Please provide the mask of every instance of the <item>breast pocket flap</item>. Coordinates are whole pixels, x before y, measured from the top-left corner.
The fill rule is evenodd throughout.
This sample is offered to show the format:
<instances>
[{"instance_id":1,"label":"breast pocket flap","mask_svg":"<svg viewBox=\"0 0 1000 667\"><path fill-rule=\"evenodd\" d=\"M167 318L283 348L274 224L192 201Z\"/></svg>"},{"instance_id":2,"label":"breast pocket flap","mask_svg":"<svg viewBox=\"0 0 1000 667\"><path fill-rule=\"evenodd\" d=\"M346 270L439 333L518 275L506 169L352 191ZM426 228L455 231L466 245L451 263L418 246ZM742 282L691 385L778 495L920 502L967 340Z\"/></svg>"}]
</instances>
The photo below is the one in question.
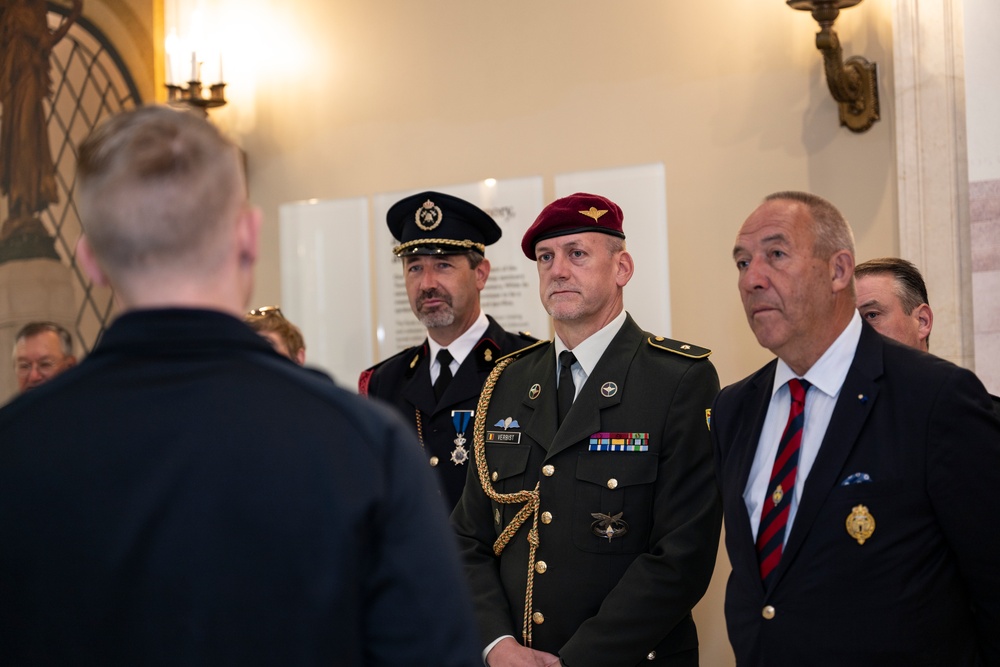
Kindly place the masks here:
<instances>
[{"instance_id":1,"label":"breast pocket flap","mask_svg":"<svg viewBox=\"0 0 1000 667\"><path fill-rule=\"evenodd\" d=\"M522 475L525 471L529 457L531 446L526 444L510 444L494 445L486 444L486 453L487 467L493 481L499 481L510 477Z\"/></svg>"},{"instance_id":2,"label":"breast pocket flap","mask_svg":"<svg viewBox=\"0 0 1000 667\"><path fill-rule=\"evenodd\" d=\"M577 468L577 479L602 486L615 485L611 488L618 488L652 483L657 478L657 458L655 454L632 452L583 452L580 456Z\"/></svg>"}]
</instances>

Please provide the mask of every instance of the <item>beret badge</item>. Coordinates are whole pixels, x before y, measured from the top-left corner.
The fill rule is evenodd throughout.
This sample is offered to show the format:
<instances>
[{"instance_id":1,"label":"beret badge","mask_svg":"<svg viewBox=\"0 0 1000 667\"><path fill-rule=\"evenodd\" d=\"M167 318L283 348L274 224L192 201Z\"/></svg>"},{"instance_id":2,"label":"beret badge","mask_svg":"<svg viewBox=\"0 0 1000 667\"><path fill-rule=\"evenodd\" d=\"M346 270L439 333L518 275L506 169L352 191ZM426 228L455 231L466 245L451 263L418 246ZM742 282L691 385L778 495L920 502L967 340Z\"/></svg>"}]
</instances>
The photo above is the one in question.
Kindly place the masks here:
<instances>
[{"instance_id":1,"label":"beret badge","mask_svg":"<svg viewBox=\"0 0 1000 667\"><path fill-rule=\"evenodd\" d=\"M579 211L579 213L592 219L597 221L604 215L609 211L605 210L599 210L592 206L589 210Z\"/></svg>"}]
</instances>

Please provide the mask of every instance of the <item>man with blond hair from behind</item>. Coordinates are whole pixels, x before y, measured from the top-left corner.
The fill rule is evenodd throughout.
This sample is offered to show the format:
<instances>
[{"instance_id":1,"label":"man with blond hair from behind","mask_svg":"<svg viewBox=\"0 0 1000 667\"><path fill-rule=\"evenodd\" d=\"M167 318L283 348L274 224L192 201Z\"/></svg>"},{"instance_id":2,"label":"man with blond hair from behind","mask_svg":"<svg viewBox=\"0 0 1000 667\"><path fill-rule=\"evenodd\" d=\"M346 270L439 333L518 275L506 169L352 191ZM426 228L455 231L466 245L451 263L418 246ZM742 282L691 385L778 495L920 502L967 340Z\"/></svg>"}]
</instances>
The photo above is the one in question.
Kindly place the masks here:
<instances>
[{"instance_id":1,"label":"man with blond hair from behind","mask_svg":"<svg viewBox=\"0 0 1000 667\"><path fill-rule=\"evenodd\" d=\"M443 508L414 439L392 414L287 361L241 321L251 292L261 216L248 202L239 153L206 119L162 107L144 107L112 117L80 146L76 195L85 234L78 247L78 260L93 281L113 286L123 312L72 375L22 395L0 413L0 665L408 665L472 667L477 661L471 612Z\"/></svg>"}]
</instances>

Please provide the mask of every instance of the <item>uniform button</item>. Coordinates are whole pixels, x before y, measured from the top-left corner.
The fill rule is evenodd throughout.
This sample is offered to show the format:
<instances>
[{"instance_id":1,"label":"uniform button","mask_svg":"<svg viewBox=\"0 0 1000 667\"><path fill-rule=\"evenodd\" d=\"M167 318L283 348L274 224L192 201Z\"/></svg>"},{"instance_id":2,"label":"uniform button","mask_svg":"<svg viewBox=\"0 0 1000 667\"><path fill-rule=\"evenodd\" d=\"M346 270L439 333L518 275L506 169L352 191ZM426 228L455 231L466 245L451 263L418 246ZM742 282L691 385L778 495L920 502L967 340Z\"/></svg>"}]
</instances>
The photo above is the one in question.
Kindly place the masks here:
<instances>
[{"instance_id":1,"label":"uniform button","mask_svg":"<svg viewBox=\"0 0 1000 667\"><path fill-rule=\"evenodd\" d=\"M499 475L497 471L494 471L491 476L492 481L494 481L494 482L498 480Z\"/></svg>"},{"instance_id":2,"label":"uniform button","mask_svg":"<svg viewBox=\"0 0 1000 667\"><path fill-rule=\"evenodd\" d=\"M547 477L553 476L555 472L555 467L552 465L545 465L542 469L542 474Z\"/></svg>"},{"instance_id":3,"label":"uniform button","mask_svg":"<svg viewBox=\"0 0 1000 667\"><path fill-rule=\"evenodd\" d=\"M433 456L429 458L429 463L431 467L433 467L437 466L439 462L439 458L437 456Z\"/></svg>"},{"instance_id":4,"label":"uniform button","mask_svg":"<svg viewBox=\"0 0 1000 667\"><path fill-rule=\"evenodd\" d=\"M547 570L547 565L545 561L537 561L535 565L535 571L540 574L544 574Z\"/></svg>"},{"instance_id":5,"label":"uniform button","mask_svg":"<svg viewBox=\"0 0 1000 667\"><path fill-rule=\"evenodd\" d=\"M552 522L553 516L550 512L546 511L541 513L541 520L543 524L549 524Z\"/></svg>"},{"instance_id":6,"label":"uniform button","mask_svg":"<svg viewBox=\"0 0 1000 667\"><path fill-rule=\"evenodd\" d=\"M656 651L652 651L647 654L646 658L649 662L656 659Z\"/></svg>"},{"instance_id":7,"label":"uniform button","mask_svg":"<svg viewBox=\"0 0 1000 667\"><path fill-rule=\"evenodd\" d=\"M767 620L772 620L775 616L775 609L772 605L768 605L763 608L762 613L763 618Z\"/></svg>"},{"instance_id":8,"label":"uniform button","mask_svg":"<svg viewBox=\"0 0 1000 667\"><path fill-rule=\"evenodd\" d=\"M532 619L534 623L539 625L545 622L544 615L540 612L537 611L532 614Z\"/></svg>"},{"instance_id":9,"label":"uniform button","mask_svg":"<svg viewBox=\"0 0 1000 667\"><path fill-rule=\"evenodd\" d=\"M607 487L612 490L617 488L618 484L618 481L614 478L612 478L607 481Z\"/></svg>"}]
</instances>

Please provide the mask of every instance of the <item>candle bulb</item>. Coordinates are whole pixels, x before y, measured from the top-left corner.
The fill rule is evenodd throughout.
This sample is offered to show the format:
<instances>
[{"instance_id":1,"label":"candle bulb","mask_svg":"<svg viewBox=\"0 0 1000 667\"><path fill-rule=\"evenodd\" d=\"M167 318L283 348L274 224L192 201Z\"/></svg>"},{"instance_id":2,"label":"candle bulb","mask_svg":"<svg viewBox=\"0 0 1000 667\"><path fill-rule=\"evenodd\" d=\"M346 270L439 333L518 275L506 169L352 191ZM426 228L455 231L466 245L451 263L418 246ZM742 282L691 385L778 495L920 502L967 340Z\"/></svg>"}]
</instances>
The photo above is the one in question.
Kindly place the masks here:
<instances>
[{"instance_id":1,"label":"candle bulb","mask_svg":"<svg viewBox=\"0 0 1000 667\"><path fill-rule=\"evenodd\" d=\"M225 82L223 74L223 57L220 51L219 58L219 64L218 83L223 83Z\"/></svg>"},{"instance_id":2,"label":"candle bulb","mask_svg":"<svg viewBox=\"0 0 1000 667\"><path fill-rule=\"evenodd\" d=\"M191 81L197 81L198 79L196 53L192 50L191 57Z\"/></svg>"},{"instance_id":3,"label":"candle bulb","mask_svg":"<svg viewBox=\"0 0 1000 667\"><path fill-rule=\"evenodd\" d=\"M166 85L173 85L172 65L170 53L166 51L165 56L165 63Z\"/></svg>"}]
</instances>

